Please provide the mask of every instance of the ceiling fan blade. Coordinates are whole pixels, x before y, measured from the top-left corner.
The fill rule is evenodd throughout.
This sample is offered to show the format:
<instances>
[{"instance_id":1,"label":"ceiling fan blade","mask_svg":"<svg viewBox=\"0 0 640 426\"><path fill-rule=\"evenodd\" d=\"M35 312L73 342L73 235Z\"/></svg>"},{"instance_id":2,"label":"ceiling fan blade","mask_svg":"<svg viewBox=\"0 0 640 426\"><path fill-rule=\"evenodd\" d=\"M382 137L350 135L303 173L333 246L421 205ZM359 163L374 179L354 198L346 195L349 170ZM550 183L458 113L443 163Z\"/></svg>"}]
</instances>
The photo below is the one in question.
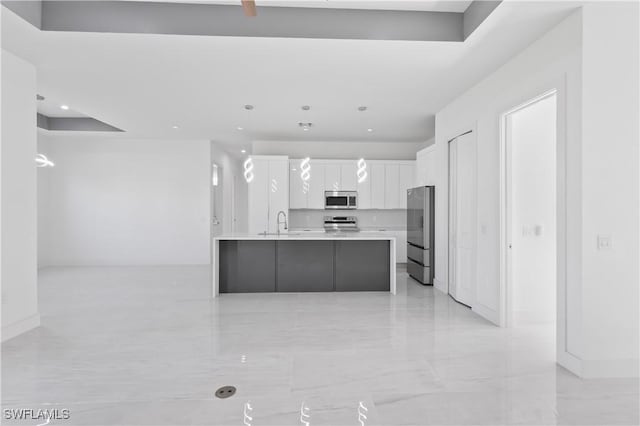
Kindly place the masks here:
<instances>
[{"instance_id":1,"label":"ceiling fan blade","mask_svg":"<svg viewBox=\"0 0 640 426\"><path fill-rule=\"evenodd\" d=\"M257 14L255 0L241 0L241 1L245 16L253 17L257 16Z\"/></svg>"}]
</instances>

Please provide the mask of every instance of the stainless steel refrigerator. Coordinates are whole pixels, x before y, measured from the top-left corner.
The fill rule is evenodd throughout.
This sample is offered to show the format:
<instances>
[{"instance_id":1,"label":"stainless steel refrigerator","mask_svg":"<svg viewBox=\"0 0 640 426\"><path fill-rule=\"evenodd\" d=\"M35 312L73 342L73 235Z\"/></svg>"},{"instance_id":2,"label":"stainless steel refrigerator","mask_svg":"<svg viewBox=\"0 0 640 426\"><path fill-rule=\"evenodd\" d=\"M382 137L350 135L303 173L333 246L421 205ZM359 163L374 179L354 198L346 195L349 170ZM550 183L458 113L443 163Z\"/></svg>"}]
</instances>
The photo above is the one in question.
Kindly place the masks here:
<instances>
[{"instance_id":1,"label":"stainless steel refrigerator","mask_svg":"<svg viewBox=\"0 0 640 426\"><path fill-rule=\"evenodd\" d=\"M435 186L422 186L407 190L407 271L411 277L423 284L429 285L433 285L434 269L434 221L435 213L434 209L435 199Z\"/></svg>"}]
</instances>

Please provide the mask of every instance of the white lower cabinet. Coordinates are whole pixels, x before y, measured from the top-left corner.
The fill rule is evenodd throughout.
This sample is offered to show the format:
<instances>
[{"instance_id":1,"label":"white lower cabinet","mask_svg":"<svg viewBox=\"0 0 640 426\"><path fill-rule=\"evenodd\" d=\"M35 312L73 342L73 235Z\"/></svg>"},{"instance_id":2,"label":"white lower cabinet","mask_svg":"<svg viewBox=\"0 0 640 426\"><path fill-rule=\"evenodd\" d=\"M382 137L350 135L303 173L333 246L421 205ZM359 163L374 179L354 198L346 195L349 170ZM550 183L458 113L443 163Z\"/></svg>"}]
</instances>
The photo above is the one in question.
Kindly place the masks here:
<instances>
[{"instance_id":1,"label":"white lower cabinet","mask_svg":"<svg viewBox=\"0 0 640 426\"><path fill-rule=\"evenodd\" d=\"M264 232L272 233L277 231L277 215L279 211L284 211L288 217L289 207L289 196L291 183L289 179L289 162L287 156L251 156L253 167L253 179L248 184L248 233L256 234Z\"/></svg>"}]
</instances>

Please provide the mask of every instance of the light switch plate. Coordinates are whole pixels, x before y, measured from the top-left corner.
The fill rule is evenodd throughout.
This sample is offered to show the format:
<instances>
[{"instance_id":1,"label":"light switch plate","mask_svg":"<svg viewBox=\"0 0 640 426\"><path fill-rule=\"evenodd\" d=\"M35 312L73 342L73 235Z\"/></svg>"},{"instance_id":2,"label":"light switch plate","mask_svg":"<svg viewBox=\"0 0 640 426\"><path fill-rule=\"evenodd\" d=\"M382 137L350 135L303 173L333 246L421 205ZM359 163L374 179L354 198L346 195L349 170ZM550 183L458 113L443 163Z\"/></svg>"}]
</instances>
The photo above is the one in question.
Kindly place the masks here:
<instances>
[{"instance_id":1,"label":"light switch plate","mask_svg":"<svg viewBox=\"0 0 640 426\"><path fill-rule=\"evenodd\" d=\"M611 249L612 242L611 241L611 236L609 235L598 235L597 238L597 246L598 250L607 250Z\"/></svg>"}]
</instances>

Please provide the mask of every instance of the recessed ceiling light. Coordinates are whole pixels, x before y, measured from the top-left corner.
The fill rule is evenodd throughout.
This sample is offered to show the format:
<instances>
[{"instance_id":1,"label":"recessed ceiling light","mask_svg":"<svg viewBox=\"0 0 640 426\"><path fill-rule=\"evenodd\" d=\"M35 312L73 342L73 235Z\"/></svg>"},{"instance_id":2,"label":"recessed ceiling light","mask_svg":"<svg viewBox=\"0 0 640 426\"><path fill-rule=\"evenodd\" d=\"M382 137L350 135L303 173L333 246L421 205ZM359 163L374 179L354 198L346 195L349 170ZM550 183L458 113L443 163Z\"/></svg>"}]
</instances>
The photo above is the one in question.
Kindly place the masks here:
<instances>
[{"instance_id":1,"label":"recessed ceiling light","mask_svg":"<svg viewBox=\"0 0 640 426\"><path fill-rule=\"evenodd\" d=\"M243 153L246 153L246 151L247 150L243 149L242 148L241 153L245 154Z\"/></svg>"},{"instance_id":2,"label":"recessed ceiling light","mask_svg":"<svg viewBox=\"0 0 640 426\"><path fill-rule=\"evenodd\" d=\"M236 128L238 131L242 131L243 129L244 128L239 126Z\"/></svg>"},{"instance_id":3,"label":"recessed ceiling light","mask_svg":"<svg viewBox=\"0 0 640 426\"><path fill-rule=\"evenodd\" d=\"M304 105L300 108L305 111L311 110L309 109L312 108L308 105Z\"/></svg>"},{"instance_id":4,"label":"recessed ceiling light","mask_svg":"<svg viewBox=\"0 0 640 426\"><path fill-rule=\"evenodd\" d=\"M60 108L64 110L69 110L69 106L65 105L61 105Z\"/></svg>"},{"instance_id":5,"label":"recessed ceiling light","mask_svg":"<svg viewBox=\"0 0 640 426\"><path fill-rule=\"evenodd\" d=\"M362 112L367 110L367 106L360 106L357 108L359 109L357 110Z\"/></svg>"},{"instance_id":6,"label":"recessed ceiling light","mask_svg":"<svg viewBox=\"0 0 640 426\"><path fill-rule=\"evenodd\" d=\"M367 131L369 132L373 132L373 129L372 128L368 128Z\"/></svg>"},{"instance_id":7,"label":"recessed ceiling light","mask_svg":"<svg viewBox=\"0 0 640 426\"><path fill-rule=\"evenodd\" d=\"M177 129L180 128L176 125L173 125L172 127L173 129Z\"/></svg>"},{"instance_id":8,"label":"recessed ceiling light","mask_svg":"<svg viewBox=\"0 0 640 426\"><path fill-rule=\"evenodd\" d=\"M250 104L246 104L245 106L244 104L244 108L247 110L253 110L254 108L254 106Z\"/></svg>"}]
</instances>

